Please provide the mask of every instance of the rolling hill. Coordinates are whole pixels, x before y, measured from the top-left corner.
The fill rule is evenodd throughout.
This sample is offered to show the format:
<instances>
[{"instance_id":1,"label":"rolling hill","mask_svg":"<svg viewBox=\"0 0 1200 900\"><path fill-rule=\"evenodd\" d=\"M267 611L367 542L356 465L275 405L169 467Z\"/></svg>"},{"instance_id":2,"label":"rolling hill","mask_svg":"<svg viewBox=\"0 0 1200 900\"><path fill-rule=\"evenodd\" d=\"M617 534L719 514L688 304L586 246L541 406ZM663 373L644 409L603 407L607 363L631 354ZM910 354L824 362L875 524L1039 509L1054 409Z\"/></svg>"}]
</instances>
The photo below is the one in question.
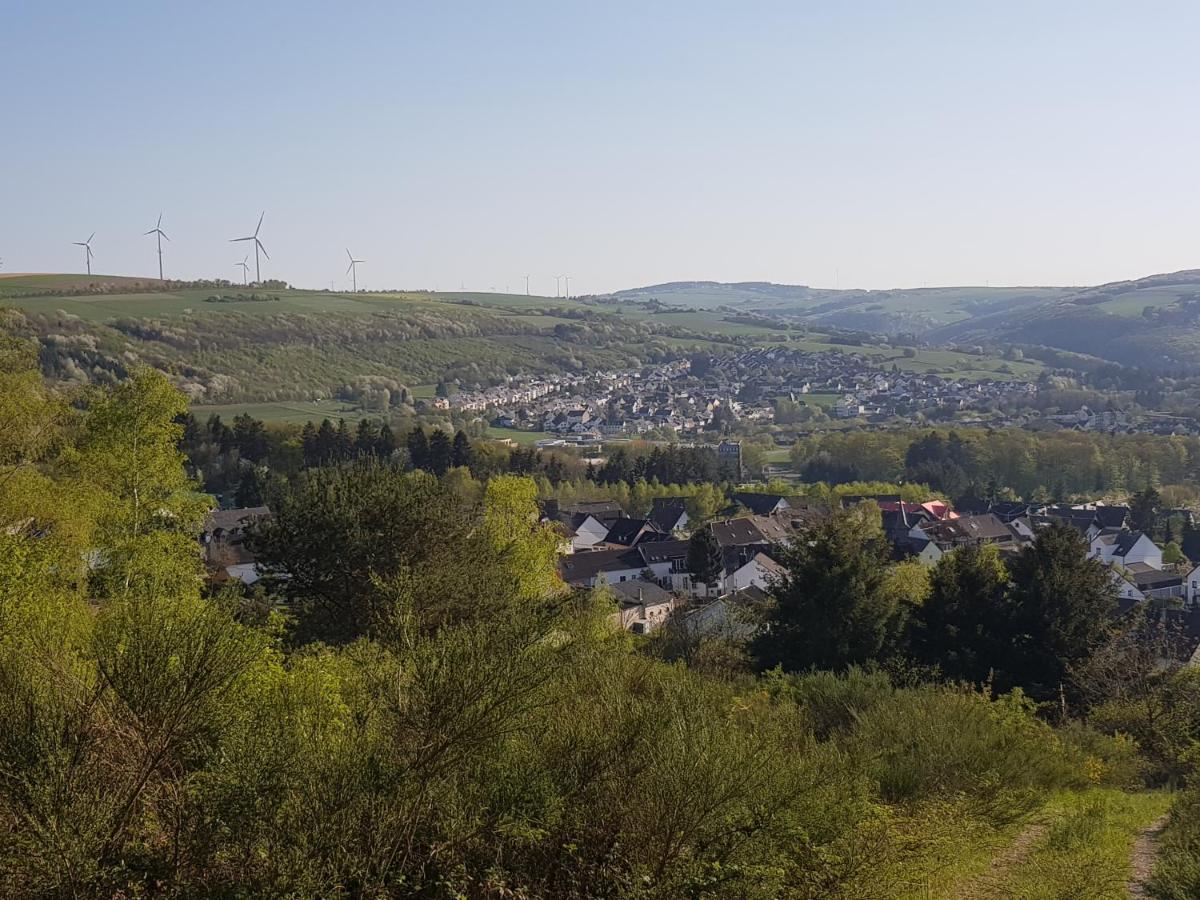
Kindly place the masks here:
<instances>
[{"instance_id":1,"label":"rolling hill","mask_svg":"<svg viewBox=\"0 0 1200 900\"><path fill-rule=\"evenodd\" d=\"M1200 369L1200 270L1186 270L1090 287L954 287L866 291L815 289L809 287L758 283L676 282L618 292L607 297L609 301L748 313L815 327L855 330L887 335L913 335L933 345L962 344L1041 346L1093 356L1127 365L1158 369Z\"/></svg>"}]
</instances>

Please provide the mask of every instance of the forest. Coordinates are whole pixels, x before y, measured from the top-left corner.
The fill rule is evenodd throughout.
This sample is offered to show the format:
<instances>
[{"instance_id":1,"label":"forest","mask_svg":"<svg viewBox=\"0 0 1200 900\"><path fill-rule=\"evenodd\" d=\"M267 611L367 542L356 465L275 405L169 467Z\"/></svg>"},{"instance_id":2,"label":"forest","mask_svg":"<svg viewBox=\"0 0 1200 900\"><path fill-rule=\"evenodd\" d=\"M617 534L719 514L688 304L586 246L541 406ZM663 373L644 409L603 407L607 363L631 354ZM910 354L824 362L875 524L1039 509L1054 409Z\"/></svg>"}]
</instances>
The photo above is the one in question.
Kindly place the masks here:
<instances>
[{"instance_id":1,"label":"forest","mask_svg":"<svg viewBox=\"0 0 1200 900\"><path fill-rule=\"evenodd\" d=\"M1192 784L1200 732L1200 681L1192 669L1157 664L1172 636L1145 622L1117 619L1109 589L1070 532L1053 528L1008 567L987 552L950 556L927 574L884 559L870 506L830 515L790 557L752 640L678 631L638 640L608 624L614 601L605 591L566 591L554 568L559 538L538 524L536 481L525 475L480 470L470 483L371 455L302 467L268 486L273 515L250 536L269 577L247 590L207 579L197 539L211 502L184 462L186 400L161 373L136 367L119 384L68 391L46 386L29 345L9 340L0 346L0 875L10 897L952 897L992 876L991 863L1038 816L1051 831L1004 885L1016 893L1030 876L1092 897L1123 896L1132 836L1177 798L1153 888L1163 897L1195 897L1200 808Z\"/></svg>"}]
</instances>

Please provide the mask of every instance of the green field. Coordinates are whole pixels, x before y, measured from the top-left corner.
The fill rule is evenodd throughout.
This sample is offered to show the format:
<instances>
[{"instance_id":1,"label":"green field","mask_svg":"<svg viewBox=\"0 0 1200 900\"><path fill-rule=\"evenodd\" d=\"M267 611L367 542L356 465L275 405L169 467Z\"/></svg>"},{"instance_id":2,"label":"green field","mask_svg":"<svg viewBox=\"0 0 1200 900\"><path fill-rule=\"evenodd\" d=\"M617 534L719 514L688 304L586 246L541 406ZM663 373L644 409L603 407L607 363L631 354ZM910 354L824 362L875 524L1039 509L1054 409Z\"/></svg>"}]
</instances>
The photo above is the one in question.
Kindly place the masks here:
<instances>
[{"instance_id":1,"label":"green field","mask_svg":"<svg viewBox=\"0 0 1200 900\"><path fill-rule=\"evenodd\" d=\"M496 439L510 439L522 446L533 446L538 440L553 439L561 436L542 431L527 431L493 426L489 426L487 430L488 437Z\"/></svg>"},{"instance_id":2,"label":"green field","mask_svg":"<svg viewBox=\"0 0 1200 900\"><path fill-rule=\"evenodd\" d=\"M341 417L352 422L372 414L343 401L329 400L325 401L298 401L292 402L198 405L190 406L190 412L202 422L214 413L227 422L237 415L247 414L266 422L281 422L293 424L302 424L309 421L319 422L326 418L335 421Z\"/></svg>"}]
</instances>

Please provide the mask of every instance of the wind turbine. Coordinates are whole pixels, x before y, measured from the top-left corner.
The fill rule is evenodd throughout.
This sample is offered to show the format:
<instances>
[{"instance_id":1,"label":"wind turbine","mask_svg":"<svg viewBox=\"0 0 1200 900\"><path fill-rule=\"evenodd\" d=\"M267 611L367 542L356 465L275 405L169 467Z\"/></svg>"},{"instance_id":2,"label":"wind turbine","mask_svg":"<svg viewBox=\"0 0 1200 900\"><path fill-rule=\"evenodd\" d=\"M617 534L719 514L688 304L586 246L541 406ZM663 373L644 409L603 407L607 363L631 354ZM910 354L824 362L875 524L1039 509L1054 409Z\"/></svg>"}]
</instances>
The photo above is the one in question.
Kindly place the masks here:
<instances>
[{"instance_id":1,"label":"wind turbine","mask_svg":"<svg viewBox=\"0 0 1200 900\"><path fill-rule=\"evenodd\" d=\"M561 293L561 283L562 275L556 275L556 295L555 293L556 298L560 297Z\"/></svg>"},{"instance_id":2,"label":"wind turbine","mask_svg":"<svg viewBox=\"0 0 1200 900\"><path fill-rule=\"evenodd\" d=\"M270 258L258 237L265 214L265 209L260 216L258 224L254 233L250 236L230 240L230 242L236 242L253 241L256 255L256 283L261 282L261 278L259 252L269 260Z\"/></svg>"},{"instance_id":3,"label":"wind turbine","mask_svg":"<svg viewBox=\"0 0 1200 900\"><path fill-rule=\"evenodd\" d=\"M162 213L160 212L155 228L143 234L148 235L157 235L157 252L159 265L160 281L163 281L163 272L161 243L164 238L170 240L168 236L161 230L161 225Z\"/></svg>"},{"instance_id":4,"label":"wind turbine","mask_svg":"<svg viewBox=\"0 0 1200 900\"><path fill-rule=\"evenodd\" d=\"M525 273L524 278L525 280L526 296L530 296L530 275Z\"/></svg>"},{"instance_id":5,"label":"wind turbine","mask_svg":"<svg viewBox=\"0 0 1200 900\"><path fill-rule=\"evenodd\" d=\"M565 298L570 300L570 286L569 288L570 276L568 275L562 275L565 283Z\"/></svg>"},{"instance_id":6,"label":"wind turbine","mask_svg":"<svg viewBox=\"0 0 1200 900\"><path fill-rule=\"evenodd\" d=\"M356 272L356 266L365 261L363 260L355 259L347 248L346 252L350 262L347 271L347 273L352 275L353 292L357 293Z\"/></svg>"},{"instance_id":7,"label":"wind turbine","mask_svg":"<svg viewBox=\"0 0 1200 900\"><path fill-rule=\"evenodd\" d=\"M87 273L90 277L91 273L90 264L93 252L90 246L90 241L94 238L95 232L84 242L73 242L74 245L78 246L82 246L85 248L85 252L87 267Z\"/></svg>"},{"instance_id":8,"label":"wind turbine","mask_svg":"<svg viewBox=\"0 0 1200 900\"><path fill-rule=\"evenodd\" d=\"M243 282L246 286L248 278L248 253L242 261L234 264L234 267L241 267L243 270Z\"/></svg>"}]
</instances>

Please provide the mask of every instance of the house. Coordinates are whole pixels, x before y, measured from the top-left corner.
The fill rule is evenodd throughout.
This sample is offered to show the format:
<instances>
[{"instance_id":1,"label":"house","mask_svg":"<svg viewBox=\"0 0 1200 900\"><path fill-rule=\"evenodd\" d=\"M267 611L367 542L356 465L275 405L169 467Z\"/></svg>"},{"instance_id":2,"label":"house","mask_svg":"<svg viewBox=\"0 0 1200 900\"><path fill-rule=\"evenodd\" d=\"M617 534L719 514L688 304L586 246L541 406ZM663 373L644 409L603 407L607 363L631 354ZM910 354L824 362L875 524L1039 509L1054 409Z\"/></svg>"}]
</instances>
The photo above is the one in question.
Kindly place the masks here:
<instances>
[{"instance_id":1,"label":"house","mask_svg":"<svg viewBox=\"0 0 1200 900\"><path fill-rule=\"evenodd\" d=\"M637 518L621 518L612 523L604 540L605 544L611 547L616 546L634 547L644 540L663 540L669 536L662 532L649 520Z\"/></svg>"},{"instance_id":2,"label":"house","mask_svg":"<svg viewBox=\"0 0 1200 900\"><path fill-rule=\"evenodd\" d=\"M1104 531L1096 535L1090 542L1090 555L1107 564L1118 564L1125 568L1138 563L1143 563L1155 569L1161 569L1163 565L1162 550L1144 533L1139 531L1127 532Z\"/></svg>"},{"instance_id":3,"label":"house","mask_svg":"<svg viewBox=\"0 0 1200 900\"><path fill-rule=\"evenodd\" d=\"M757 587L752 586L722 596L706 603L692 605L676 613L680 624L691 637L718 636L738 640L746 640L753 636L757 630L752 615L747 615L751 610L760 609L768 599L767 593Z\"/></svg>"},{"instance_id":4,"label":"house","mask_svg":"<svg viewBox=\"0 0 1200 900\"><path fill-rule=\"evenodd\" d=\"M981 544L1014 545L1018 544L1018 536L1011 527L1003 522L993 514L989 513L984 515L963 516L924 523L918 526L919 535L914 534L915 537L923 537L936 543L944 549L960 546Z\"/></svg>"},{"instance_id":5,"label":"house","mask_svg":"<svg viewBox=\"0 0 1200 900\"><path fill-rule=\"evenodd\" d=\"M688 542L670 539L644 542L635 547L592 550L560 557L559 570L564 582L576 587L593 587L618 584L622 582L643 580L646 575L656 583L671 590L690 590L690 577L687 573L686 562Z\"/></svg>"},{"instance_id":6,"label":"house","mask_svg":"<svg viewBox=\"0 0 1200 900\"><path fill-rule=\"evenodd\" d=\"M1114 567L1109 570L1110 576L1117 593L1120 611L1123 613L1145 600L1145 596L1135 583L1119 569Z\"/></svg>"},{"instance_id":7,"label":"house","mask_svg":"<svg viewBox=\"0 0 1200 900\"><path fill-rule=\"evenodd\" d=\"M642 557L635 548L595 550L563 556L559 561L560 574L566 583L579 587L593 587L639 579L646 566Z\"/></svg>"},{"instance_id":8,"label":"house","mask_svg":"<svg viewBox=\"0 0 1200 900\"><path fill-rule=\"evenodd\" d=\"M605 540L609 532L609 527L589 513L577 512L570 515L568 519L562 523L572 551L589 550Z\"/></svg>"},{"instance_id":9,"label":"house","mask_svg":"<svg viewBox=\"0 0 1200 900\"><path fill-rule=\"evenodd\" d=\"M609 586L620 608L611 616L611 621L619 627L637 634L648 634L662 626L677 606L677 599L655 583L642 581L625 581Z\"/></svg>"},{"instance_id":10,"label":"house","mask_svg":"<svg viewBox=\"0 0 1200 900\"><path fill-rule=\"evenodd\" d=\"M786 575L788 571L775 560L763 552L758 552L745 563L724 577L725 592L733 592L753 587L766 591L773 583Z\"/></svg>"},{"instance_id":11,"label":"house","mask_svg":"<svg viewBox=\"0 0 1200 900\"><path fill-rule=\"evenodd\" d=\"M1184 575L1178 572L1164 571L1141 562L1137 562L1119 568L1124 579L1129 582L1147 599L1170 599L1175 598L1184 599L1186 590Z\"/></svg>"},{"instance_id":12,"label":"house","mask_svg":"<svg viewBox=\"0 0 1200 900\"><path fill-rule=\"evenodd\" d=\"M261 575L255 557L243 543L250 525L270 516L270 510L265 506L254 507L222 510L213 510L207 518L201 537L207 563L221 577L240 581L248 585L253 584L259 580Z\"/></svg>"},{"instance_id":13,"label":"house","mask_svg":"<svg viewBox=\"0 0 1200 900\"><path fill-rule=\"evenodd\" d=\"M648 518L660 532L667 534L684 532L689 520L686 510L686 499L681 497L662 497L655 498Z\"/></svg>"}]
</instances>

